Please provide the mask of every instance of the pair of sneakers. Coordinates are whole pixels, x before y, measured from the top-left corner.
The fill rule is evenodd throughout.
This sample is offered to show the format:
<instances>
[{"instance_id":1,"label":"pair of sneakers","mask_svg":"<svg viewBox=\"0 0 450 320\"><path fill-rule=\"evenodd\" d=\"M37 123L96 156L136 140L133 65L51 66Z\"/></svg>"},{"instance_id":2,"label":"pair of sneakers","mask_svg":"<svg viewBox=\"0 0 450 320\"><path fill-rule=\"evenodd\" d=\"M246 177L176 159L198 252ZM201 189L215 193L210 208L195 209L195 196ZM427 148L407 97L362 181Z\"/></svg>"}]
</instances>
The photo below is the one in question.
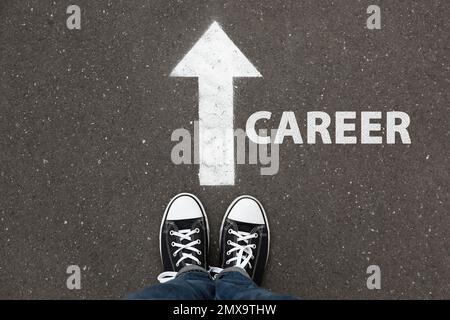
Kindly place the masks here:
<instances>
[{"instance_id":1,"label":"pair of sneakers","mask_svg":"<svg viewBox=\"0 0 450 320\"><path fill-rule=\"evenodd\" d=\"M208 270L209 230L207 215L201 202L196 196L188 193L180 193L172 199L165 210L160 230L160 251L164 272L158 276L158 280L162 283L173 279L182 268L189 265L196 265ZM231 267L243 268L254 282L260 286L269 253L269 245L270 241L268 221L263 207L259 201L253 197L245 195L234 200L228 208L225 214L221 225L219 242L220 248L220 257L219 268L214 267L215 272Z\"/></svg>"}]
</instances>

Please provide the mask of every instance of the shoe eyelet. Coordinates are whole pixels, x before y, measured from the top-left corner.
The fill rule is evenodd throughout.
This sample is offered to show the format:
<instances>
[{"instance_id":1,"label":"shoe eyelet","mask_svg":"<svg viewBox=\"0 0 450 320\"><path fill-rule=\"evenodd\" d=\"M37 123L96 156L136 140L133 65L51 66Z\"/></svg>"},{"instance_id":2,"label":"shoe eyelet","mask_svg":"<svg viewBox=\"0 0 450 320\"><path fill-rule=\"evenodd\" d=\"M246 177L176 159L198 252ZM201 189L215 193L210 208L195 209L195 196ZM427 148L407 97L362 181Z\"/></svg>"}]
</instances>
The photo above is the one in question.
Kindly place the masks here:
<instances>
[{"instance_id":1,"label":"shoe eyelet","mask_svg":"<svg viewBox=\"0 0 450 320\"><path fill-rule=\"evenodd\" d=\"M195 228L194 230L197 234L198 232L199 234L200 230L199 228Z\"/></svg>"},{"instance_id":2,"label":"shoe eyelet","mask_svg":"<svg viewBox=\"0 0 450 320\"><path fill-rule=\"evenodd\" d=\"M179 263L177 261L176 266L177 267L179 267Z\"/></svg>"},{"instance_id":3,"label":"shoe eyelet","mask_svg":"<svg viewBox=\"0 0 450 320\"><path fill-rule=\"evenodd\" d=\"M172 248L173 247L175 246L175 242L172 241L171 244Z\"/></svg>"},{"instance_id":4,"label":"shoe eyelet","mask_svg":"<svg viewBox=\"0 0 450 320\"><path fill-rule=\"evenodd\" d=\"M169 235L173 236L174 233L173 230L170 230L169 233Z\"/></svg>"},{"instance_id":5,"label":"shoe eyelet","mask_svg":"<svg viewBox=\"0 0 450 320\"><path fill-rule=\"evenodd\" d=\"M227 265L231 264L230 263L228 259L225 263Z\"/></svg>"},{"instance_id":6,"label":"shoe eyelet","mask_svg":"<svg viewBox=\"0 0 450 320\"><path fill-rule=\"evenodd\" d=\"M197 244L201 244L201 240L199 238L197 241Z\"/></svg>"},{"instance_id":7,"label":"shoe eyelet","mask_svg":"<svg viewBox=\"0 0 450 320\"><path fill-rule=\"evenodd\" d=\"M227 250L226 255L229 256L230 254L229 250L228 252Z\"/></svg>"},{"instance_id":8,"label":"shoe eyelet","mask_svg":"<svg viewBox=\"0 0 450 320\"><path fill-rule=\"evenodd\" d=\"M252 248L255 249L256 249L256 244L252 244Z\"/></svg>"},{"instance_id":9,"label":"shoe eyelet","mask_svg":"<svg viewBox=\"0 0 450 320\"><path fill-rule=\"evenodd\" d=\"M256 232L253 237L256 238L258 238L258 234Z\"/></svg>"},{"instance_id":10,"label":"shoe eyelet","mask_svg":"<svg viewBox=\"0 0 450 320\"><path fill-rule=\"evenodd\" d=\"M198 250L197 254L200 255L202 254L202 251L200 250Z\"/></svg>"},{"instance_id":11,"label":"shoe eyelet","mask_svg":"<svg viewBox=\"0 0 450 320\"><path fill-rule=\"evenodd\" d=\"M173 257L176 257L176 255L177 254L173 253Z\"/></svg>"},{"instance_id":12,"label":"shoe eyelet","mask_svg":"<svg viewBox=\"0 0 450 320\"><path fill-rule=\"evenodd\" d=\"M231 245L231 240L227 240L227 245Z\"/></svg>"},{"instance_id":13,"label":"shoe eyelet","mask_svg":"<svg viewBox=\"0 0 450 320\"><path fill-rule=\"evenodd\" d=\"M228 234L231 234L232 229L228 229L227 233L228 231Z\"/></svg>"}]
</instances>

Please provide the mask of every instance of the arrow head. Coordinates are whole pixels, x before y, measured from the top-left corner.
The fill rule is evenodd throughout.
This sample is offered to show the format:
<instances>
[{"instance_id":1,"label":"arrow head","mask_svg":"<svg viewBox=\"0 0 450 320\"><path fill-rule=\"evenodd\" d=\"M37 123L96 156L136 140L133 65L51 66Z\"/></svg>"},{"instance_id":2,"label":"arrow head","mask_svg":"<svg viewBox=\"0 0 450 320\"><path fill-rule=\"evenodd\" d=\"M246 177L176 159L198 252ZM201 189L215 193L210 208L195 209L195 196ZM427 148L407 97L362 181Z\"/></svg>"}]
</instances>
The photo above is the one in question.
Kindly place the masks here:
<instances>
[{"instance_id":1,"label":"arrow head","mask_svg":"<svg viewBox=\"0 0 450 320\"><path fill-rule=\"evenodd\" d=\"M226 76L233 77L262 77L258 71L239 49L230 39L221 28L217 22L214 22L173 70L170 76L175 77L210 77L216 75L222 77Z\"/></svg>"}]
</instances>

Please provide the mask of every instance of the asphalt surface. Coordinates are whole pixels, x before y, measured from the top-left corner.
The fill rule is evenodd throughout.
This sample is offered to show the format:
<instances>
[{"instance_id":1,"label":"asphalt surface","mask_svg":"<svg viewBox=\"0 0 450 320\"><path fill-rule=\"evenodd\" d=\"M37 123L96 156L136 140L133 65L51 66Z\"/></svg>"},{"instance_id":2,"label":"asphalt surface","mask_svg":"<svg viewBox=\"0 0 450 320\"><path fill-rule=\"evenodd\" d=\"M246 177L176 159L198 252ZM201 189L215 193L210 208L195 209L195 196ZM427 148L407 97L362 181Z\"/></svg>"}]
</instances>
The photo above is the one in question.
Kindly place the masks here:
<instances>
[{"instance_id":1,"label":"asphalt surface","mask_svg":"<svg viewBox=\"0 0 450 320\"><path fill-rule=\"evenodd\" d=\"M449 5L447 1L258 1L86 1L0 1L0 298L119 298L153 283L161 270L158 245L159 225L165 206L174 194L185 191L198 195L208 212L211 226L211 260L216 263L219 224L228 205L237 195L252 194L264 204L272 227L271 254L263 285L274 291L295 294L304 298L357 299L450 298L449 95ZM307 111L405 111L411 116L411 145L294 145L290 139L280 147L280 171L275 176L260 176L258 165L238 165L235 186L201 187L198 181L198 165L174 165L170 159L172 130L183 127L192 130L192 122L198 119L198 91L196 79L178 79L167 76L213 21L218 23L264 77L235 80L235 127L243 128L248 117L255 111L270 110L275 118L268 125L275 127L283 111L296 111L301 124ZM82 8L82 30L66 29L66 7L74 3ZM82 290L66 289L66 268L73 263L82 269ZM367 6L378 3L382 10L382 30L366 29ZM373 264L381 266L381 290L366 289L366 268Z\"/></svg>"}]
</instances>

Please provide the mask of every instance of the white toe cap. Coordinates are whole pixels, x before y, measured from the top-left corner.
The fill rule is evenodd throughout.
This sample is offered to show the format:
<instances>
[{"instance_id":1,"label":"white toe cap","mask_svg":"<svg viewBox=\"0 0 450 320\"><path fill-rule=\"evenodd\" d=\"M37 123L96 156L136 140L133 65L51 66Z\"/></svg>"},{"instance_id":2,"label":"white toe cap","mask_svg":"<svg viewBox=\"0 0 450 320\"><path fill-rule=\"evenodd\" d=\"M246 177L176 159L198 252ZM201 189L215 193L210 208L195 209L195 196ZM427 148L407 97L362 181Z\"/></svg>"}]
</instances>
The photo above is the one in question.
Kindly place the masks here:
<instances>
[{"instance_id":1,"label":"white toe cap","mask_svg":"<svg viewBox=\"0 0 450 320\"><path fill-rule=\"evenodd\" d=\"M195 196L187 194L182 194L175 197L169 205L169 207L166 218L168 220L178 220L191 219L203 217L203 211L201 205L195 197Z\"/></svg>"},{"instance_id":2,"label":"white toe cap","mask_svg":"<svg viewBox=\"0 0 450 320\"><path fill-rule=\"evenodd\" d=\"M247 197L237 198L232 206L231 210L228 215L228 218L232 220L246 223L257 224L265 224L264 213L262 207L258 204L257 200Z\"/></svg>"}]
</instances>

